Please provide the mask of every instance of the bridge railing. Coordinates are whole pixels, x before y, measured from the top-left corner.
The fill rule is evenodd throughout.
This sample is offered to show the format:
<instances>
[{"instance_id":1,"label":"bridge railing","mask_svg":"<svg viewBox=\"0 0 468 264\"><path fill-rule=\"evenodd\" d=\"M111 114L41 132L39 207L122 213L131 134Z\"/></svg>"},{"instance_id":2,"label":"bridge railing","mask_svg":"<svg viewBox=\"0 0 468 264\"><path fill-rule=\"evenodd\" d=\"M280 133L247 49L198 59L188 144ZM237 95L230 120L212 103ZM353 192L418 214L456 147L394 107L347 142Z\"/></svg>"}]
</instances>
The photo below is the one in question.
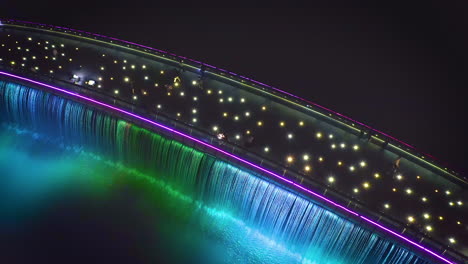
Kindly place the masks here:
<instances>
[{"instance_id":1,"label":"bridge railing","mask_svg":"<svg viewBox=\"0 0 468 264\"><path fill-rule=\"evenodd\" d=\"M229 142L221 141L210 132L172 118L161 112L153 112L137 107L131 102L112 97L97 90L84 86L79 86L69 82L55 79L48 75L43 75L19 68L4 67L0 65L0 69L5 71L72 91L78 94L92 98L135 114L150 119L200 140L260 166L310 190L323 197L330 199L348 209L353 211L387 227L419 244L441 253L462 263L467 258L448 246L416 230L411 229L404 223L381 211L377 212L368 208L361 202L352 197L329 186L271 160L256 154L243 146ZM219 158L241 166L246 167L246 165L238 160L219 153L208 147L204 147L185 137L178 136L163 129L157 129L160 133L176 139L187 145L192 146ZM316 200L323 206L336 212L349 220L363 224L383 233L383 232L370 225L358 217L337 208L330 204L299 189L290 186L291 190ZM122 118L154 131L156 126L151 126L144 122L118 113ZM280 182L284 187L284 182L271 176L266 179ZM252 169L257 174L265 176L263 171ZM28 81L22 83L31 85Z\"/></svg>"},{"instance_id":2,"label":"bridge railing","mask_svg":"<svg viewBox=\"0 0 468 264\"><path fill-rule=\"evenodd\" d=\"M181 67L188 66L197 69L205 68L207 72L217 76L221 76L227 80L237 82L249 87L263 91L280 97L287 101L299 104L330 118L329 119L347 126L347 130L354 133L369 133L376 140L390 147L389 150L394 152L415 162L430 170L436 170L449 179L468 185L468 178L464 176L460 176L456 171L450 169L439 160L432 156L424 153L418 150L414 147L384 133L352 119L312 102L271 86L214 66L168 52L139 44L99 34L69 28L50 25L10 19L0 20L5 24L20 25L33 28L47 30L59 33L65 33L105 42L111 44L115 44L141 52L153 54L166 59L172 60L174 65Z\"/></svg>"}]
</instances>

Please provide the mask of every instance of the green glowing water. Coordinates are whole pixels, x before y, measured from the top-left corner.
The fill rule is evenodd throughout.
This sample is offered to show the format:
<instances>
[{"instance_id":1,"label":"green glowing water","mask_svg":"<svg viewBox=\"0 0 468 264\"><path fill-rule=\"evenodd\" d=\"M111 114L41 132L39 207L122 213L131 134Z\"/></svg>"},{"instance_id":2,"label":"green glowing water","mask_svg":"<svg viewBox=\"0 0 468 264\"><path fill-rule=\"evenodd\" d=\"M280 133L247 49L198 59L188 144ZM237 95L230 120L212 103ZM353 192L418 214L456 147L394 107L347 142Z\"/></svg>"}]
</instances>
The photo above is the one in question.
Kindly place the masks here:
<instances>
[{"instance_id":1,"label":"green glowing water","mask_svg":"<svg viewBox=\"0 0 468 264\"><path fill-rule=\"evenodd\" d=\"M78 254L71 247L80 248L83 260L99 258L114 260L142 261L148 263L168 259L173 263L252 263L301 263L300 256L271 241L232 216L227 212L205 207L200 203L170 187L164 181L156 179L79 149L54 146L43 137L15 129L3 127L0 131L0 161L1 189L2 233L14 241L10 246L13 253L20 250L32 250L33 254L25 259L32 260L38 257L57 259L69 254ZM33 242L35 235L44 233L53 234L48 238L42 237L40 246ZM62 243L69 244L61 247L61 251L50 254L43 252L48 249L56 247ZM95 243L86 244L85 239L105 241L107 245ZM115 252L111 249L118 245L123 252ZM97 222L97 226L92 227L92 222ZM77 233L83 233L77 238Z\"/></svg>"},{"instance_id":2,"label":"green glowing water","mask_svg":"<svg viewBox=\"0 0 468 264\"><path fill-rule=\"evenodd\" d=\"M429 263L415 254L392 242L315 204L311 201L246 170L234 166L175 141L130 124L90 107L24 86L0 81L0 122L4 124L0 129L0 209L3 213L1 220L1 241L8 245L4 258L9 258L32 261L56 259L60 262L78 259L82 262L95 262L97 257L102 262L153 263L321 263L326 264L355 263Z\"/></svg>"}]
</instances>

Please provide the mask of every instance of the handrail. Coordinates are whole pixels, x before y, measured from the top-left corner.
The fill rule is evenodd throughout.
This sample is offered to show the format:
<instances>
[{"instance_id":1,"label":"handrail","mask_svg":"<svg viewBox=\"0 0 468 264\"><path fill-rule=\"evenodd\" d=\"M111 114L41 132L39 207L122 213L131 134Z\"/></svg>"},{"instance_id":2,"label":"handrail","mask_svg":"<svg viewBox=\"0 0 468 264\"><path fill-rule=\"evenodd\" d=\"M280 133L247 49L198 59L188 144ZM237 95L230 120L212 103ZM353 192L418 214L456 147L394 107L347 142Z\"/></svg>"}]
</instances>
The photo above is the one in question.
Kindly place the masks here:
<instances>
[{"instance_id":1,"label":"handrail","mask_svg":"<svg viewBox=\"0 0 468 264\"><path fill-rule=\"evenodd\" d=\"M286 167L274 161L260 156L239 145L226 142L225 147L229 146L229 150L226 148L221 148L235 155L241 155L248 158L250 162L254 162L263 166L268 165L267 169L273 169L277 171L282 171L284 176L303 185L328 194L327 196L340 200L344 205L348 201L347 209L354 205L354 208L359 208L359 213L363 213L368 216L372 215L374 218L378 218L377 222L382 222L393 228L403 228L402 233L407 230L405 224L380 211L376 212L369 209L360 201L322 183L312 179L301 173L290 170ZM110 104L121 106L133 113L145 116L149 115L158 120L162 119L165 123L189 133L191 135L195 132L199 133L198 139L203 139L202 136L209 140L204 142L220 141L215 136L205 130L200 129L179 120L174 119L160 112L154 113L146 111L142 111L139 108L135 109L131 103L122 100L115 97L111 97L113 102ZM59 83L60 87L64 87L80 94L89 94L96 98L109 102L109 96L99 91L93 90L88 87L74 84L60 80L54 79L49 76L13 69L7 69L11 72L20 72L22 76L31 77L37 80L41 80L47 83ZM417 231L408 231L412 238L416 238L424 242L432 247L449 254L451 257L464 260L465 256L442 243ZM349 219L349 215L344 217ZM0 68L3 68L0 64Z\"/></svg>"},{"instance_id":2,"label":"handrail","mask_svg":"<svg viewBox=\"0 0 468 264\"><path fill-rule=\"evenodd\" d=\"M115 42L120 43L124 47L131 47L139 50L143 49L145 52L162 53L158 56L168 57L168 54L175 63L183 64L198 69L198 68L207 67L211 69L213 74L223 77L231 81L235 81L253 88L259 88L273 95L278 94L286 100L292 102L291 100L308 108L317 107L316 111L322 112L336 121L341 122L360 131L368 131L374 135L370 136L382 142L387 142L389 146L393 146L394 148L412 156L420 161L436 168L442 172L463 182L468 185L468 178L461 176L457 172L452 169L448 169L440 160L419 150L412 146L389 135L332 110L292 94L271 86L217 67L198 61L161 50L135 43L94 33L69 28L12 19L0 20L8 24L3 25L27 24L29 28L32 25L37 27L47 28L56 32L61 33L69 31L80 36L83 34L90 36L95 40L100 39L115 44ZM188 60L191 64L184 62ZM227 73L231 76L226 77ZM444 169L439 166L443 165Z\"/></svg>"}]
</instances>

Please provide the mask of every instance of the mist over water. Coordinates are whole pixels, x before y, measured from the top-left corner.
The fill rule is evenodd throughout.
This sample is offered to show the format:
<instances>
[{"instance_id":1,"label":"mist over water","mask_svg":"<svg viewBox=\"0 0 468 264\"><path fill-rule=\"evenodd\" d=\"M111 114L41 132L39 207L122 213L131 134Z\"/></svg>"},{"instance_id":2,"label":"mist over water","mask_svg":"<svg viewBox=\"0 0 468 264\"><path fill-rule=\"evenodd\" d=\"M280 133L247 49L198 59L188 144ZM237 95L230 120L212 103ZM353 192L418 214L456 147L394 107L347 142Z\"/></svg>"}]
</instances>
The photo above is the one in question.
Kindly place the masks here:
<instances>
[{"instance_id":1,"label":"mist over water","mask_svg":"<svg viewBox=\"0 0 468 264\"><path fill-rule=\"evenodd\" d=\"M300 256L293 254L269 241L258 232L249 228L241 221L221 211L209 210L190 198L179 193L162 182L157 182L146 176L80 149L54 145L48 138L4 126L0 128L0 204L2 214L0 229L2 247L7 249L0 259L12 263L23 263L41 260L56 262L92 262L97 261L125 263L161 263L165 261L172 263L234 263L290 263L301 263Z\"/></svg>"},{"instance_id":2,"label":"mist over water","mask_svg":"<svg viewBox=\"0 0 468 264\"><path fill-rule=\"evenodd\" d=\"M71 263L268 263L344 264L371 263L430 263L401 246L323 208L307 198L292 192L250 171L235 166L173 140L136 126L88 106L21 85L0 81L0 210L2 214L0 222L0 244L4 254L0 254L0 263Z\"/></svg>"}]
</instances>

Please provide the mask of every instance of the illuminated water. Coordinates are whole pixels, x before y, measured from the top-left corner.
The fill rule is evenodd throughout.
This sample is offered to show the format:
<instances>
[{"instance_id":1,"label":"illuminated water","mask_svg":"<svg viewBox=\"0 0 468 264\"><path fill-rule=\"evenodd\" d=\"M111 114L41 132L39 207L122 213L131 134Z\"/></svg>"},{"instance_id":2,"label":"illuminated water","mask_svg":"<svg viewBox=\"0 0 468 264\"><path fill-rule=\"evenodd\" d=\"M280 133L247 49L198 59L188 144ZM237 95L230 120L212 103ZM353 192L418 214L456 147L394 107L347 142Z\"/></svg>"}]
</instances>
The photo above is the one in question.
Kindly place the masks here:
<instances>
[{"instance_id":1,"label":"illuminated water","mask_svg":"<svg viewBox=\"0 0 468 264\"><path fill-rule=\"evenodd\" d=\"M412 253L304 199L258 177L190 148L76 103L25 87L0 82L0 121L4 122L0 129L0 209L2 213L0 233L8 253L1 256L7 260L36 261L40 259L65 261L69 260L140 263L168 262L175 263L419 263L427 263Z\"/></svg>"}]
</instances>

